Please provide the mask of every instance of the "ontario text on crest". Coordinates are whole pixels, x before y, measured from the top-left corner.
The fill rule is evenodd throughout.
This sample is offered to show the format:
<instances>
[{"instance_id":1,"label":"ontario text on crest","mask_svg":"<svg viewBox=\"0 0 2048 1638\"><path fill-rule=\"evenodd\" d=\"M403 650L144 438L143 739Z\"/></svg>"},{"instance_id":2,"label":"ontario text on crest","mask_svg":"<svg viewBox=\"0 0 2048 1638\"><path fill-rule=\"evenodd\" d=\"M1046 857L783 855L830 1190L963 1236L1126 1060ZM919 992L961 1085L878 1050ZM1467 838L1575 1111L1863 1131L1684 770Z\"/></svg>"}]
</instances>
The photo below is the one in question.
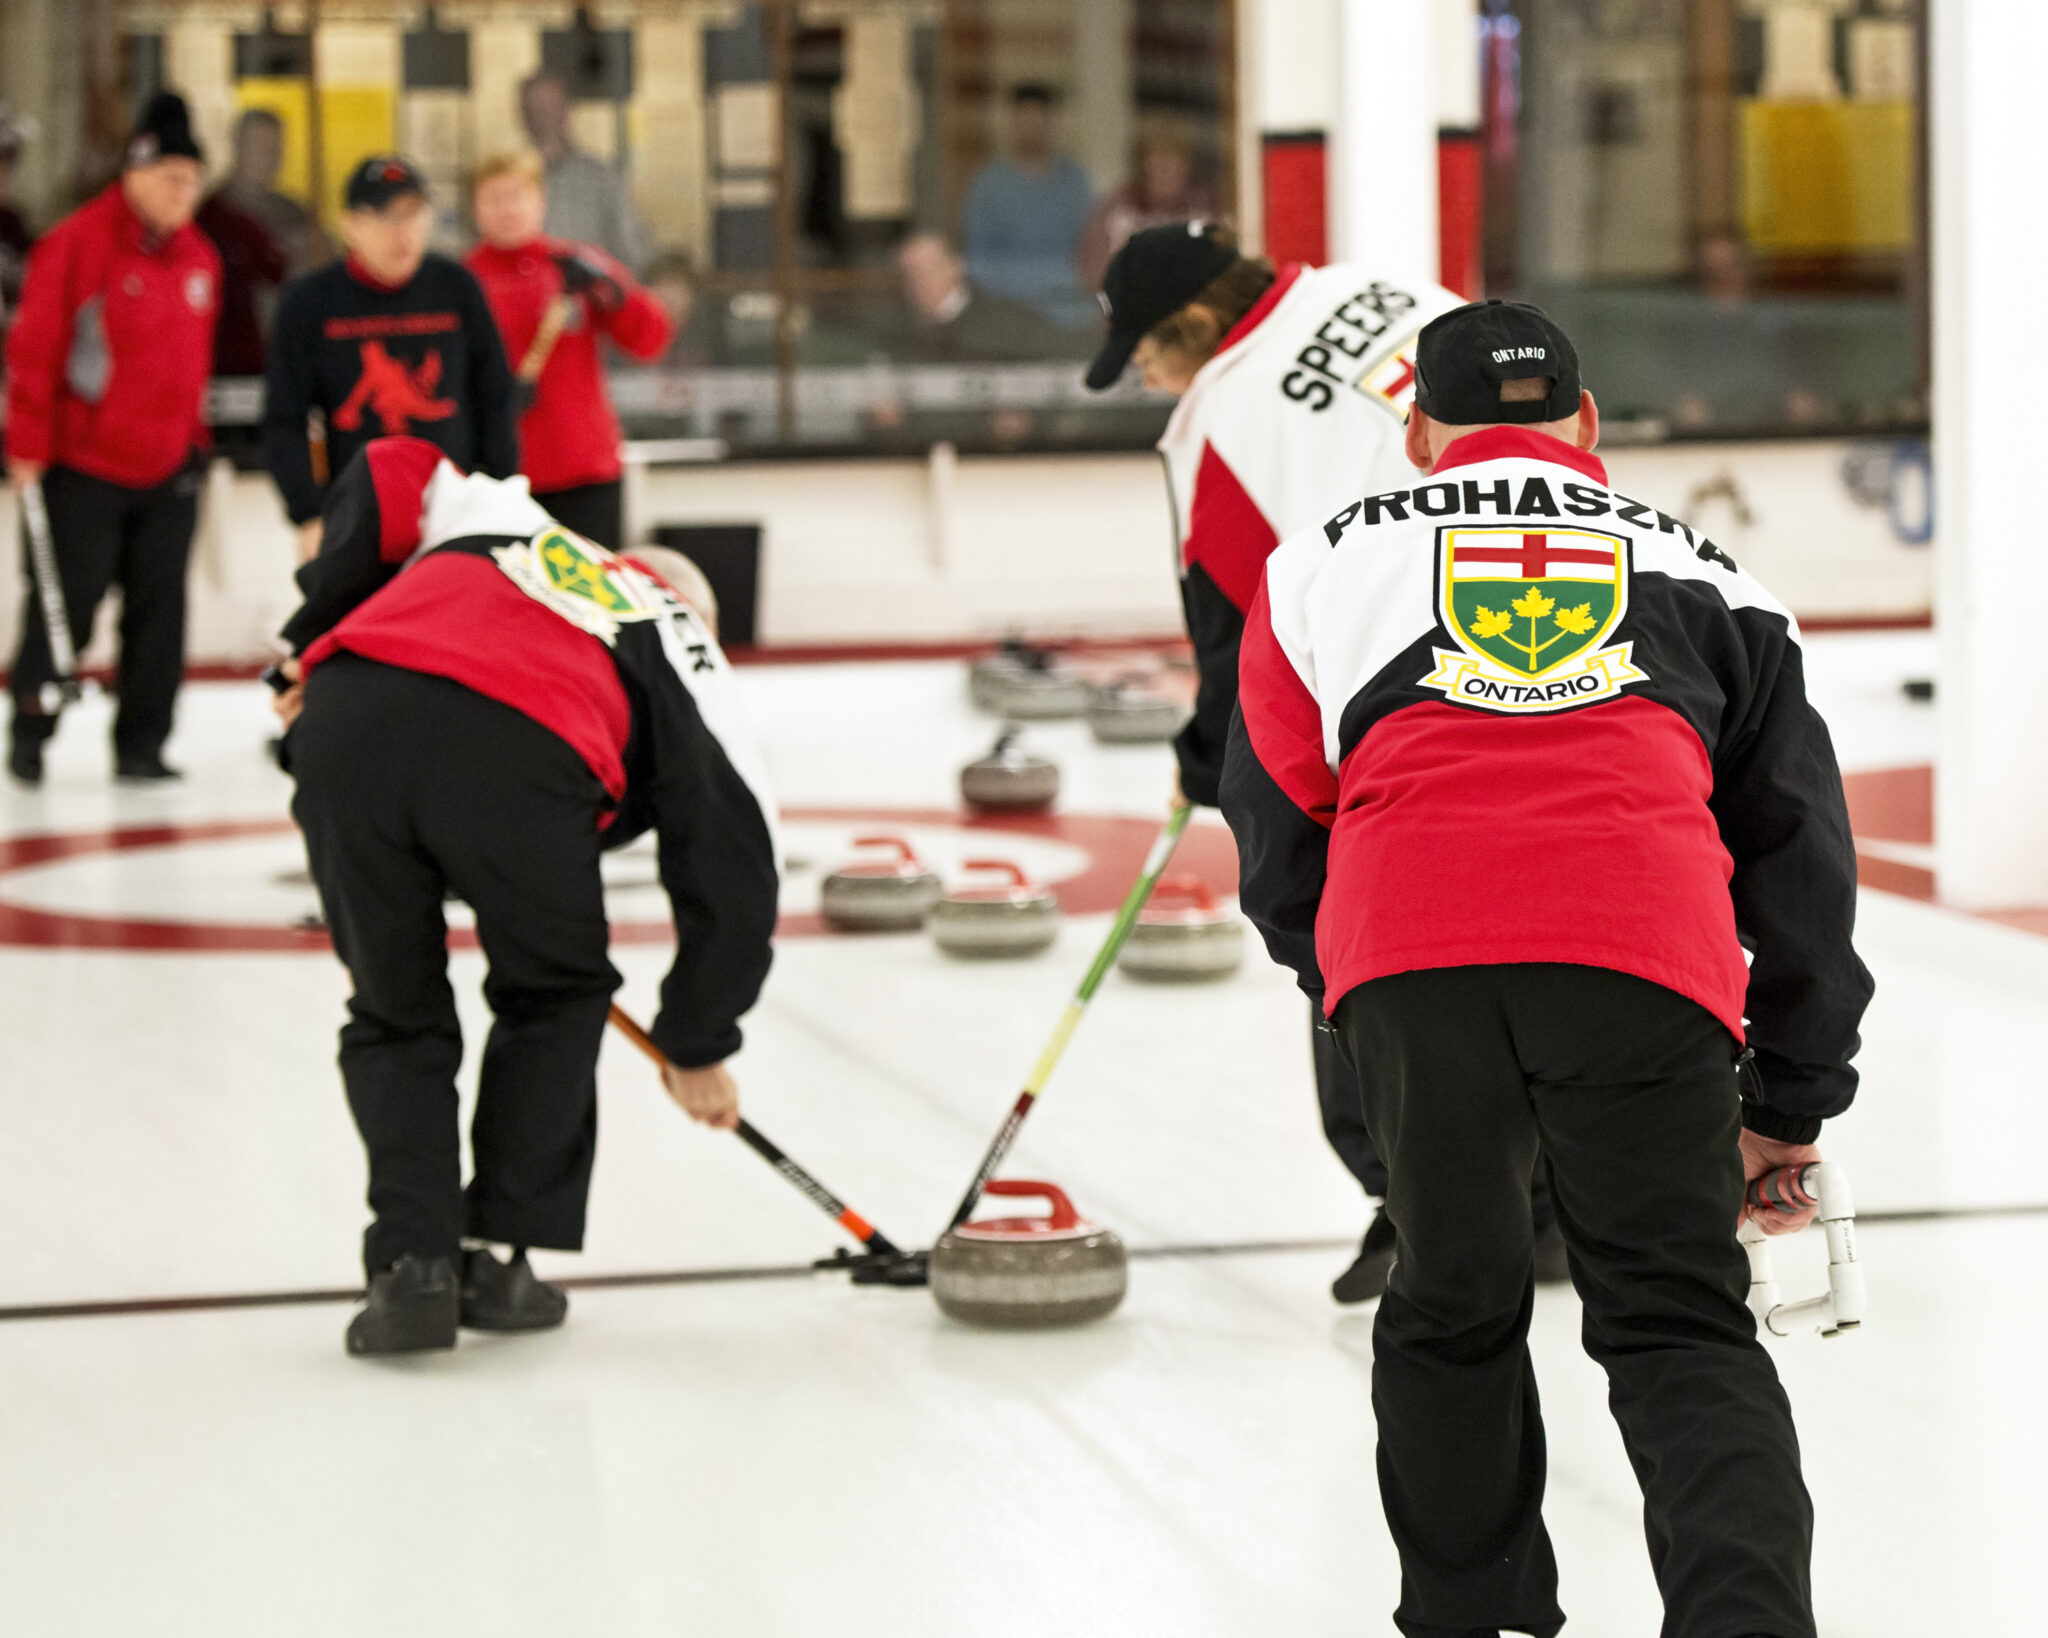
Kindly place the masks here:
<instances>
[{"instance_id":1,"label":"ontario text on crest","mask_svg":"<svg viewBox=\"0 0 2048 1638\"><path fill-rule=\"evenodd\" d=\"M1553 711L1612 697L1628 684L1649 680L1631 661L1632 643L1601 646L1626 613L1630 573L1629 545L1621 536L1588 530L1450 526L1438 531L1437 615L1459 648L1434 651L1435 669L1420 681L1461 704L1514 713Z\"/></svg>"}]
</instances>

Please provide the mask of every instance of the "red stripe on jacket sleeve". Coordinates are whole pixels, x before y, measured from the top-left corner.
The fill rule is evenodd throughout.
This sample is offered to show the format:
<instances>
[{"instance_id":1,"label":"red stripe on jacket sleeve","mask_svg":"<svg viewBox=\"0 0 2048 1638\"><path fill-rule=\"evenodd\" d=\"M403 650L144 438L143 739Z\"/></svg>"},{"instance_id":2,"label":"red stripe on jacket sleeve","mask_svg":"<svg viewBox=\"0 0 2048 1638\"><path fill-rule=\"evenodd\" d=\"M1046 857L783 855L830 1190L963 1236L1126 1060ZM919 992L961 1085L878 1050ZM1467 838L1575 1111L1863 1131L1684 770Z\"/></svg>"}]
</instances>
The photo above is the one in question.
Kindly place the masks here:
<instances>
[{"instance_id":1,"label":"red stripe on jacket sleeve","mask_svg":"<svg viewBox=\"0 0 2048 1638\"><path fill-rule=\"evenodd\" d=\"M364 447L375 493L379 520L379 559L384 563L404 562L421 543L425 490L443 455L437 446L419 438L388 437L374 440Z\"/></svg>"},{"instance_id":2,"label":"red stripe on jacket sleeve","mask_svg":"<svg viewBox=\"0 0 2048 1638\"><path fill-rule=\"evenodd\" d=\"M1335 816L1339 786L1325 759L1321 709L1277 639L1272 627L1267 587L1262 580L1248 615L1240 653L1240 703L1250 744L1274 784L1306 815L1327 829Z\"/></svg>"},{"instance_id":3,"label":"red stripe on jacket sleeve","mask_svg":"<svg viewBox=\"0 0 2048 1638\"><path fill-rule=\"evenodd\" d=\"M1189 510L1189 534L1183 551L1185 567L1200 565L1235 608L1247 613L1259 592L1265 561L1279 541L1276 530L1254 502L1235 473L1210 444L1205 444L1198 468Z\"/></svg>"}]
</instances>

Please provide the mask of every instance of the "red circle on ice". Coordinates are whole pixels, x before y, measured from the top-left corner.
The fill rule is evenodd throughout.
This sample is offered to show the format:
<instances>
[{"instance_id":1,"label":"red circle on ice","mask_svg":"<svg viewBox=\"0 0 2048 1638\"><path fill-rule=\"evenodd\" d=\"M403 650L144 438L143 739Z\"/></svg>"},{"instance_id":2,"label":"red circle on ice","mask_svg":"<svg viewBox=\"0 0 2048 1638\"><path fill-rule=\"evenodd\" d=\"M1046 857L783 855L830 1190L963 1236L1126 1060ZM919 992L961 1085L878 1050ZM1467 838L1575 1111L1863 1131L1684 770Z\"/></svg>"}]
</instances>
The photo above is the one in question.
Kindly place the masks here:
<instances>
[{"instance_id":1,"label":"red circle on ice","mask_svg":"<svg viewBox=\"0 0 2048 1638\"><path fill-rule=\"evenodd\" d=\"M89 913L13 902L5 894L8 874L72 859L140 850L282 837L296 830L288 818L164 824L0 838L0 945L75 949L174 952L325 952L332 948L325 928ZM787 821L951 828L986 838L992 849L1003 834L1061 843L1083 852L1087 862L1079 872L1049 885L1069 915L1111 912L1121 903L1159 831L1159 820L1134 817L1048 814L983 816L940 810L804 808L784 810ZM1236 854L1229 833L1216 826L1192 826L1182 838L1175 859L1177 869L1197 877L1218 894L1236 893ZM673 925L666 921L616 920L612 929L614 943L657 946L673 941ZM815 913L783 914L776 936L873 937L833 932ZM451 947L476 948L474 931L461 926L450 930Z\"/></svg>"}]
</instances>

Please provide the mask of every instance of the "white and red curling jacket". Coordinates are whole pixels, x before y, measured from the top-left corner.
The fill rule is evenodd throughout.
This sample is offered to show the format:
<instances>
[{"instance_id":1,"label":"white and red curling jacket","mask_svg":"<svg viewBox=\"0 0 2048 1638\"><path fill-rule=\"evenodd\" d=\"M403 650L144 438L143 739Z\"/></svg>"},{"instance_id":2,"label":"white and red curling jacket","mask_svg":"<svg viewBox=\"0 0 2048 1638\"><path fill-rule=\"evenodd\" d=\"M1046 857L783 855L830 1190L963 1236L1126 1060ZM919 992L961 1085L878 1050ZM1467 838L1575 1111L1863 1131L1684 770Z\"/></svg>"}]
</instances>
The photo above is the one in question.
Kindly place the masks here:
<instances>
[{"instance_id":1,"label":"white and red curling jacket","mask_svg":"<svg viewBox=\"0 0 2048 1638\"><path fill-rule=\"evenodd\" d=\"M1199 669L1197 711L1176 742L1183 791L1193 800L1214 807L1237 686L1238 642L1267 556L1280 541L1319 522L1356 495L1403 482L1403 422L1413 395L1415 341L1422 326L1463 299L1436 285L1409 285L1378 279L1355 265L1287 266L1191 381L1158 446L1165 464L1177 536L1184 612Z\"/></svg>"},{"instance_id":2,"label":"white and red curling jacket","mask_svg":"<svg viewBox=\"0 0 2048 1638\"><path fill-rule=\"evenodd\" d=\"M1242 904L1274 955L1329 1012L1352 987L1387 974L1441 967L1533 962L1591 965L1633 974L1693 999L1754 1051L1743 1118L1764 1135L1806 1142L1853 1098L1858 1028L1873 985L1852 946L1856 866L1840 776L1826 727L1806 699L1797 623L1764 588L1683 523L1612 489L1596 457L1532 430L1493 427L1455 441L1430 474L1348 503L1271 554L1242 639L1241 696L1220 795L1240 850Z\"/></svg>"},{"instance_id":3,"label":"white and red curling jacket","mask_svg":"<svg viewBox=\"0 0 2048 1638\"><path fill-rule=\"evenodd\" d=\"M532 498L526 479L465 475L424 439L396 437L370 441L327 492L321 552L297 573L304 603L282 630L309 678L336 651L448 679L520 712L559 736L583 758L611 801L602 819L607 849L656 831L659 874L673 907L678 946L651 1034L672 1061L690 1068L724 1060L740 1046L739 1019L755 1002L769 966L780 878L775 807L727 660L697 614L649 569L564 531Z\"/></svg>"}]
</instances>

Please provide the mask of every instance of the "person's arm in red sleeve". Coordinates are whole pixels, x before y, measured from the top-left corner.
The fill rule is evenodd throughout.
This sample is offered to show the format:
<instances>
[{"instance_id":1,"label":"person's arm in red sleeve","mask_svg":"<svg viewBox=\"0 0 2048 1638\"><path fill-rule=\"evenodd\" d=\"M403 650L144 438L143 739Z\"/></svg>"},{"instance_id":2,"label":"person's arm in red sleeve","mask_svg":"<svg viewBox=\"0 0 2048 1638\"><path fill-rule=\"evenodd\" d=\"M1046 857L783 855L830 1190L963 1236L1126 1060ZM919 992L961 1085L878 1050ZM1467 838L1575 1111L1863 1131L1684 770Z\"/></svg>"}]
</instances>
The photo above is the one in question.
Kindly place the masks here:
<instances>
[{"instance_id":1,"label":"person's arm in red sleeve","mask_svg":"<svg viewBox=\"0 0 2048 1638\"><path fill-rule=\"evenodd\" d=\"M1239 648L1246 613L1257 594L1265 561L1277 543L1277 532L1234 472L1212 445L1205 447L1188 504L1189 532L1183 551L1182 601L1185 620L1194 651L1199 684L1194 712L1174 741L1182 791L1192 802L1211 807L1219 805L1219 787L1239 687Z\"/></svg>"},{"instance_id":2,"label":"person's arm in red sleeve","mask_svg":"<svg viewBox=\"0 0 2048 1638\"><path fill-rule=\"evenodd\" d=\"M646 362L660 355L673 340L673 326L665 308L622 264L594 246L578 244L556 258L567 291L584 295L599 328L629 355Z\"/></svg>"},{"instance_id":3,"label":"person's arm in red sleeve","mask_svg":"<svg viewBox=\"0 0 2048 1638\"><path fill-rule=\"evenodd\" d=\"M53 460L56 406L70 343L71 305L69 298L76 234L61 226L40 241L29 257L21 301L8 332L6 352L7 397L6 448L10 472L32 467L36 476Z\"/></svg>"},{"instance_id":4,"label":"person's arm in red sleeve","mask_svg":"<svg viewBox=\"0 0 2048 1638\"><path fill-rule=\"evenodd\" d=\"M617 311L601 316L606 332L617 345L632 357L643 362L650 362L666 351L674 338L674 326L667 310L653 294L628 276L621 284L623 299Z\"/></svg>"},{"instance_id":5,"label":"person's arm in red sleeve","mask_svg":"<svg viewBox=\"0 0 2048 1638\"><path fill-rule=\"evenodd\" d=\"M1277 628L1271 566L1246 619L1241 655L1239 704L1231 729L1221 785L1221 808L1240 850L1240 907L1259 930L1275 962L1293 969L1303 990L1320 1005L1325 987L1316 950L1315 928L1326 877L1329 831L1337 810L1338 785L1326 759L1321 707L1304 678L1292 596L1283 592Z\"/></svg>"}]
</instances>

